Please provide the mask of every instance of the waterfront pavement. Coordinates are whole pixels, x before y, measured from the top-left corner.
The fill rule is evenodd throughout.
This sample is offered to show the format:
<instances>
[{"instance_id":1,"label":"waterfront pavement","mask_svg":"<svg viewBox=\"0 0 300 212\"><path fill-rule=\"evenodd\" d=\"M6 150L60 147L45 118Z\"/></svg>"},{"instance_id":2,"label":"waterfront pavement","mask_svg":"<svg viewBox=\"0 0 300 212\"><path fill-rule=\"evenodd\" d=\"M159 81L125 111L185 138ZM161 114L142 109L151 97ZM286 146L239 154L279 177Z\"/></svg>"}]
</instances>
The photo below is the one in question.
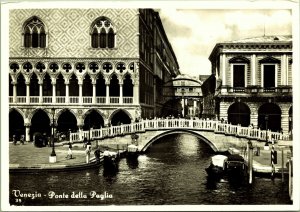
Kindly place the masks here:
<instances>
[{"instance_id":1,"label":"waterfront pavement","mask_svg":"<svg viewBox=\"0 0 300 212\"><path fill-rule=\"evenodd\" d=\"M85 149L82 143L74 144L72 150L74 159L68 159L66 158L68 151L68 145L61 145L55 146L55 150L57 157L56 163L49 163L49 157L52 151L52 147L45 147L39 148L34 146L32 142L30 142L23 145L19 143L17 145L9 144L9 165L10 169L16 169L20 168L33 169L61 168L74 166L75 167L80 167L80 165L86 165L86 156ZM256 154L257 147L258 146L254 144L253 157L253 170L257 172L266 173L271 173L272 170L271 165L271 148L268 150L264 150L263 146L259 145L260 149L259 155ZM275 164L275 172L281 172L282 164L282 156L281 147L275 146L275 150L277 150L277 164ZM124 146L115 145L107 146L99 145L101 151L107 150L111 151L124 150L127 148ZM288 161L288 157L290 154L289 148L284 148L283 166L285 173L287 170L286 164ZM245 157L246 148L239 148L240 154ZM94 155L92 150L91 154L91 162L94 158ZM93 151L96 147L94 142L92 145L92 149Z\"/></svg>"},{"instance_id":2,"label":"waterfront pavement","mask_svg":"<svg viewBox=\"0 0 300 212\"><path fill-rule=\"evenodd\" d=\"M71 159L66 158L68 153L68 146L66 142L65 145L59 144L55 146L56 159L56 163L49 163L49 157L52 151L52 147L35 147L31 141L22 145L19 142L16 146L12 143L9 143L9 165L10 169L45 169L50 168L62 169L66 167L70 168L71 167L79 168L86 165L86 154L85 149L82 143L73 144L72 152L73 158ZM107 146L99 145L101 151L107 150L112 151L117 151L117 146ZM90 161L94 161L95 159L93 151L97 147L94 143L92 146L92 151L90 155Z\"/></svg>"}]
</instances>

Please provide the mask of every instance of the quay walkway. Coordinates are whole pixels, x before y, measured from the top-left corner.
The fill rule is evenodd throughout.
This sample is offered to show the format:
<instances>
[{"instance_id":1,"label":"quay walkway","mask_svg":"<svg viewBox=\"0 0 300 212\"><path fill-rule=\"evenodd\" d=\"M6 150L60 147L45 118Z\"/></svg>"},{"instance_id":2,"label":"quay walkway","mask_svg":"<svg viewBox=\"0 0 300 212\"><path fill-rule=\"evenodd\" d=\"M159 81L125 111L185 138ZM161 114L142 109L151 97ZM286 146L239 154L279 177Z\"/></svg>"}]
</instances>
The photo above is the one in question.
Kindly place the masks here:
<instances>
[{"instance_id":1,"label":"quay walkway","mask_svg":"<svg viewBox=\"0 0 300 212\"><path fill-rule=\"evenodd\" d=\"M66 157L68 153L68 145L64 145L60 144L55 146L55 151L57 158L56 163L49 163L49 157L52 151L52 147L45 147L39 148L34 146L33 142L25 142L24 146L18 142L17 146L12 143L9 144L9 168L10 172L27 172L34 171L32 172L41 171L64 171L79 170L93 168L100 166L103 158L100 158L100 163L97 163L94 154L95 146L92 146L92 151L90 157L90 163L86 163L86 156L85 149L82 143L78 144L74 143L72 148L73 158L68 160ZM101 151L105 150L114 151L118 151L112 147L99 145ZM120 152L124 152L121 149Z\"/></svg>"},{"instance_id":2,"label":"quay walkway","mask_svg":"<svg viewBox=\"0 0 300 212\"><path fill-rule=\"evenodd\" d=\"M22 146L19 142L17 145L9 144L9 166L10 172L16 172L45 171L59 171L80 170L90 168L94 168L100 165L95 163L95 159L92 151L91 154L90 164L87 164L86 161L85 149L82 143L74 143L72 153L73 151L73 159L66 159L68 148L67 144L64 146L60 145L55 147L55 151L57 156L57 163L49 163L49 157L52 151L52 147L47 147L39 148L34 146L32 142L23 144ZM261 173L271 173L271 169L270 150L265 150L261 149L259 155L253 155L253 168L254 172ZM117 151L117 147L121 151L125 150L127 146L113 145L108 145L110 146L100 144L99 147L102 152L107 149L110 151ZM277 162L278 162L275 166L275 170L277 173L281 173L282 155L280 150L279 152L279 148L275 143L275 149L277 149ZM285 173L287 172L286 162L288 161L289 150L286 148L284 148L284 164L283 168ZM241 155L245 157L243 149L239 149ZM92 150L96 148L95 143L92 143Z\"/></svg>"}]
</instances>

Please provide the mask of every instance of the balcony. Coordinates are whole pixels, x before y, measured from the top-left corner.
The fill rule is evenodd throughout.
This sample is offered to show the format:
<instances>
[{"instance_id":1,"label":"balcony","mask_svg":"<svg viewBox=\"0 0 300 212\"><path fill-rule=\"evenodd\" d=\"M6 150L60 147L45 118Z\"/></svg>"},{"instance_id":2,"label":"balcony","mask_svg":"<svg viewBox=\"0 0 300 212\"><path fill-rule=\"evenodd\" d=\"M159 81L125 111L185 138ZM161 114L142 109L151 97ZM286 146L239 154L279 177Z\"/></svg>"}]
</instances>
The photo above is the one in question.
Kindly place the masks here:
<instances>
[{"instance_id":1,"label":"balcony","mask_svg":"<svg viewBox=\"0 0 300 212\"><path fill-rule=\"evenodd\" d=\"M292 94L292 86L288 86L270 87L266 88L266 87L255 86L241 87L235 87L225 86L221 86L221 95L243 94L247 95L248 94L261 95L270 94L283 95Z\"/></svg>"},{"instance_id":2,"label":"balcony","mask_svg":"<svg viewBox=\"0 0 300 212\"><path fill-rule=\"evenodd\" d=\"M89 105L94 104L99 105L103 105L107 104L106 97L104 96L97 96L95 99L95 104L92 96L83 96L81 100L80 97L76 96L71 96L68 98L64 96L57 96L54 98L51 96L44 96L41 98L38 96L30 96L29 99L29 103L27 103L27 97L25 96L18 96L15 98L15 102L14 103L14 98L13 96L9 96L9 103L12 104L27 104L31 105L42 104L60 104L64 105L66 104L70 105L74 104L79 105ZM122 104L120 105L129 105L133 104L133 97L122 97L123 102L121 104L120 98L121 97L109 97L108 102L110 104L117 105ZM81 102L79 101L82 100Z\"/></svg>"}]
</instances>

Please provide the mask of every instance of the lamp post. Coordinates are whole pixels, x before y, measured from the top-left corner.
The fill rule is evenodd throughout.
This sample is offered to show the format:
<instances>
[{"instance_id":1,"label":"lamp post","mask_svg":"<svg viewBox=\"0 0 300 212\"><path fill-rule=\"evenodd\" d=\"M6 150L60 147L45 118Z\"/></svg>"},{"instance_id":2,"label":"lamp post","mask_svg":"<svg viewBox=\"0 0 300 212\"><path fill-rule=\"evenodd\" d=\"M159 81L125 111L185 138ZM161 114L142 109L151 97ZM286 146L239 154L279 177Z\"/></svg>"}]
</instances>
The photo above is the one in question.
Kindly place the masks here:
<instances>
[{"instance_id":1,"label":"lamp post","mask_svg":"<svg viewBox=\"0 0 300 212\"><path fill-rule=\"evenodd\" d=\"M52 130L51 134L52 142L52 150L51 154L49 158L49 162L51 163L55 163L56 161L55 145L54 144L54 120L55 112L55 108L53 108L51 109L52 117Z\"/></svg>"}]
</instances>

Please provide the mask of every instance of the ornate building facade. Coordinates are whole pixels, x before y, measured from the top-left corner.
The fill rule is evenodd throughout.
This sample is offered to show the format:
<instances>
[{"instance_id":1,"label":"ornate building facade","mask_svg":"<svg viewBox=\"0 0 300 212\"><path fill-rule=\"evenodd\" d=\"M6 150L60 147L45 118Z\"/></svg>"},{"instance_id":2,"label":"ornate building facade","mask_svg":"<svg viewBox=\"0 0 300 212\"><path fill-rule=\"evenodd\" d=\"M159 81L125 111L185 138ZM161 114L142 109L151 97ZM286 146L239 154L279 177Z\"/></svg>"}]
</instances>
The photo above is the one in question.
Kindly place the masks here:
<instances>
[{"instance_id":1,"label":"ornate building facade","mask_svg":"<svg viewBox=\"0 0 300 212\"><path fill-rule=\"evenodd\" d=\"M292 65L293 61L292 56L292 36L266 36L241 40L221 43L216 44L209 58L212 64L212 73L216 79L216 88L214 96L216 117L233 124L240 124L243 126L247 126L251 124L256 128L287 132L292 131Z\"/></svg>"},{"instance_id":2,"label":"ornate building facade","mask_svg":"<svg viewBox=\"0 0 300 212\"><path fill-rule=\"evenodd\" d=\"M163 25L156 27L156 21L160 21L159 14L151 9L15 9L10 11L9 18L9 122L10 137L14 135L25 135L27 141L31 140L35 132L50 134L52 124L57 132L84 130L91 128L98 128L108 125L126 124L138 119L153 116L156 107L155 98L159 98L160 92L156 92L154 80L157 71L154 62L154 56L158 54L155 39L155 30L164 32ZM170 60L175 64L173 72L164 73L169 76L179 73L179 68L173 51ZM166 42L165 49L172 49L170 43ZM166 61L161 61L162 65L166 66Z\"/></svg>"}]
</instances>

